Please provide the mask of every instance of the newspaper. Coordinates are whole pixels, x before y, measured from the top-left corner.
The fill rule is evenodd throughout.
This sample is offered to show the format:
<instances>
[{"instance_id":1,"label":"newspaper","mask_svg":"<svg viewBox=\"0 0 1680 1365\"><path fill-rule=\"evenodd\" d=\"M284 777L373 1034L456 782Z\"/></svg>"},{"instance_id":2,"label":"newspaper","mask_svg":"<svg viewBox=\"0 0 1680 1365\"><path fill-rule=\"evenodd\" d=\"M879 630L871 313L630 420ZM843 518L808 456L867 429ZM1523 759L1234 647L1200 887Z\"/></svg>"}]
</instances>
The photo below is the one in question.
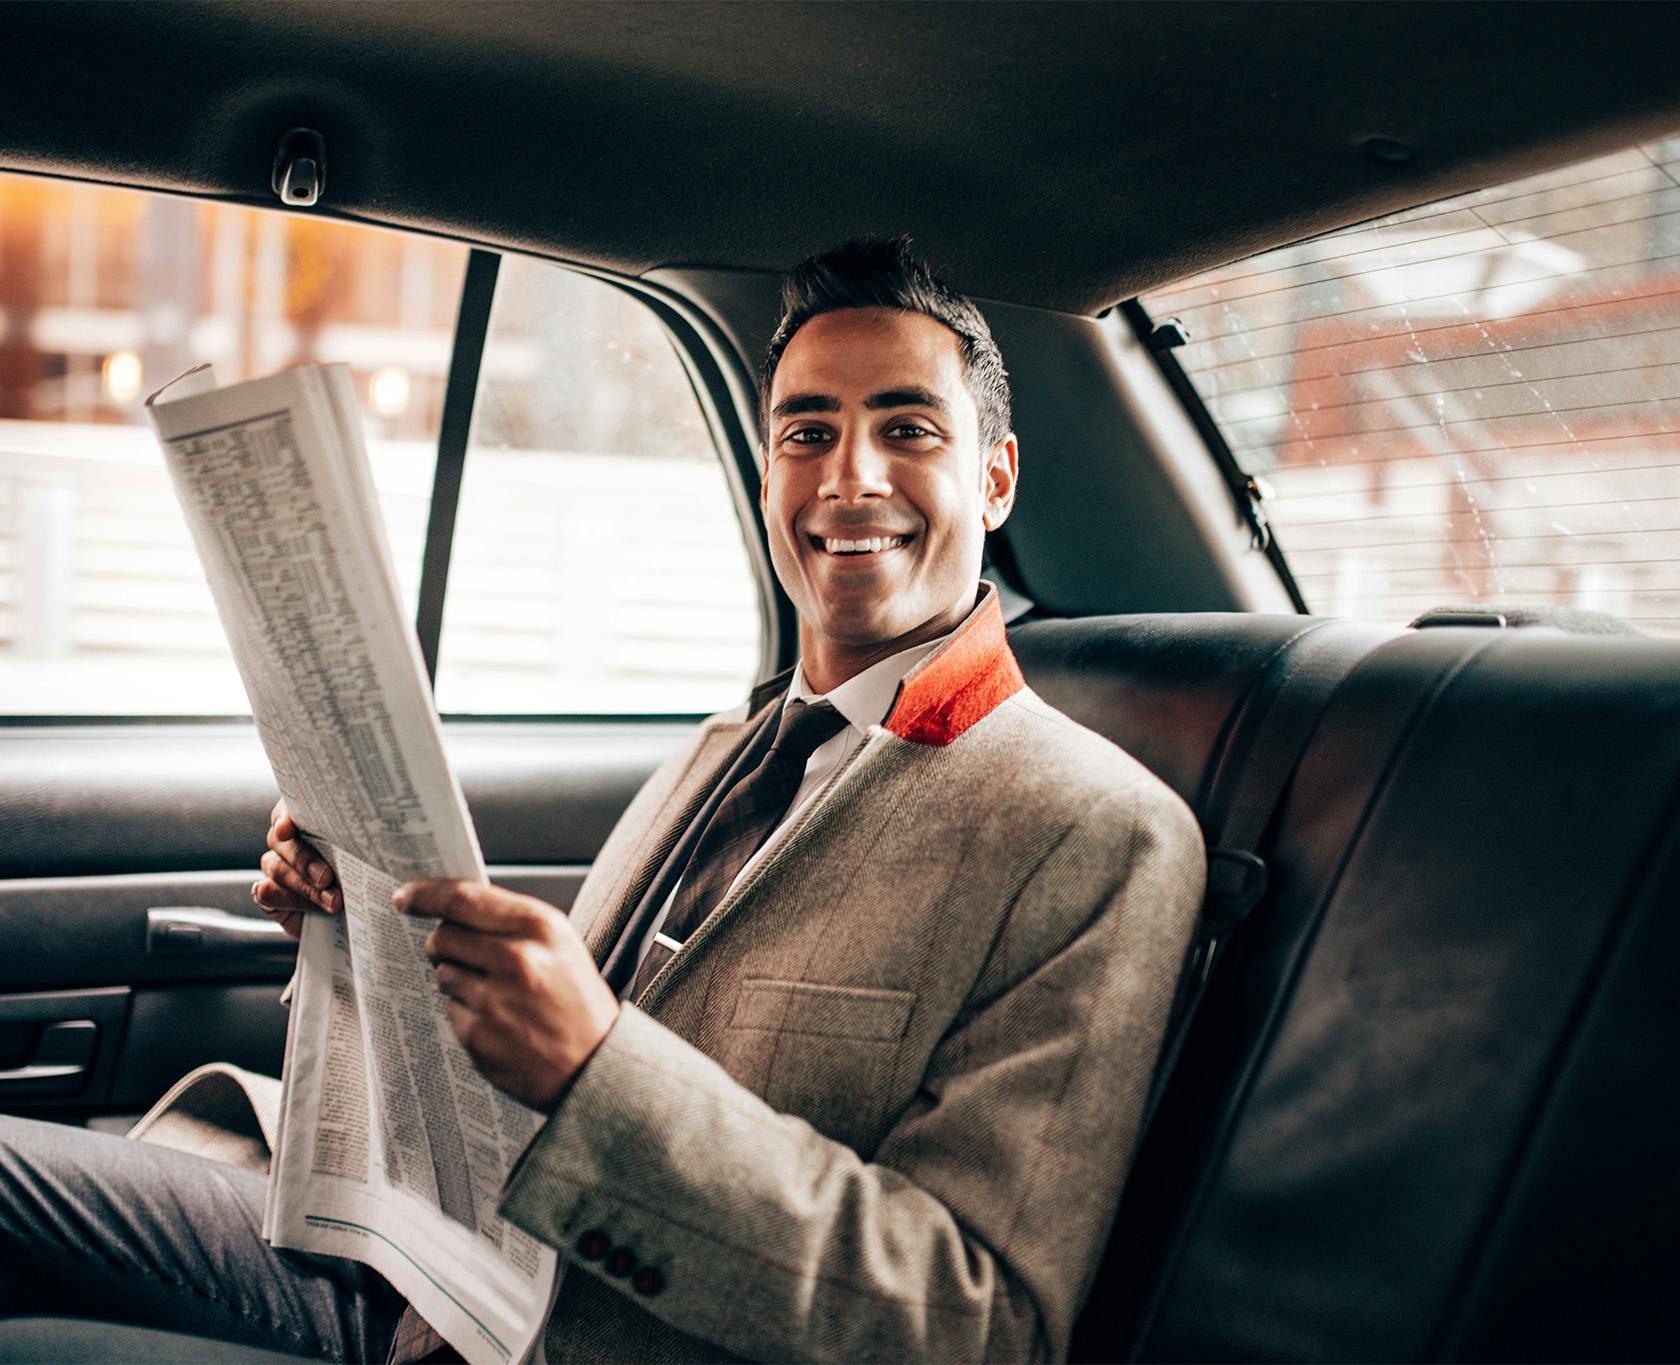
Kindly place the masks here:
<instances>
[{"instance_id":1,"label":"newspaper","mask_svg":"<svg viewBox=\"0 0 1680 1365\"><path fill-rule=\"evenodd\" d=\"M147 399L149 409L282 796L297 823L336 871L343 890L344 914L305 916L284 1066L279 1143L274 1154L263 1231L274 1246L349 1256L381 1272L472 1365L505 1365L534 1351L556 1286L556 1253L497 1215L499 1187L543 1120L484 1081L454 1037L421 944L433 923L395 913L390 894L415 877L484 878L485 870L461 790L447 764L418 646L404 615L363 443L353 384L346 366L308 366L220 389L207 366L189 372Z\"/></svg>"}]
</instances>

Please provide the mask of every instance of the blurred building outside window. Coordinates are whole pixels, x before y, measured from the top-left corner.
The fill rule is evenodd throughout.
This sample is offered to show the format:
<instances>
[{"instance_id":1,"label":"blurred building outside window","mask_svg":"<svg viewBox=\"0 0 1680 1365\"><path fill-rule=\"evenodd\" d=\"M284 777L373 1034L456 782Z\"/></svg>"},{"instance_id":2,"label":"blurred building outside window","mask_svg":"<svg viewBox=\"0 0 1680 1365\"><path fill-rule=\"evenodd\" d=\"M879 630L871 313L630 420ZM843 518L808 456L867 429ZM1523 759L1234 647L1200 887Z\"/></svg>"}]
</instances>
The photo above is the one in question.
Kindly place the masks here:
<instances>
[{"instance_id":1,"label":"blurred building outside window","mask_svg":"<svg viewBox=\"0 0 1680 1365\"><path fill-rule=\"evenodd\" d=\"M1310 610L1401 623L1435 606L1470 603L1577 608L1614 614L1655 635L1680 636L1680 136L1594 160L1377 220L1258 256L1143 297L1152 319L1180 318L1191 339L1177 354L1243 468L1263 484L1269 518Z\"/></svg>"},{"instance_id":2,"label":"blurred building outside window","mask_svg":"<svg viewBox=\"0 0 1680 1365\"><path fill-rule=\"evenodd\" d=\"M242 715L248 708L142 406L145 395L193 364L210 361L224 384L307 362L347 362L355 377L368 449L405 597L412 608L417 589L444 392L467 249L456 244L310 217L22 176L0 175L0 715ZM476 414L473 437L491 463L513 449L579 454L578 498L592 509L584 528L531 527L528 483L472 472L452 566L452 588L472 601L450 607L441 649L458 709L497 711L704 711L740 698L756 664L757 612L738 524L692 393L664 381L646 394L599 383L601 335L572 315L536 308L517 339L497 339L482 381L500 415ZM734 585L736 654L723 666L679 611L664 624L614 616L591 595L615 586L573 543L583 534L624 537L602 518L647 516L658 461L668 458L715 496L687 493L724 529L738 561L722 574ZM636 345L659 352L681 386L682 370L662 332L644 315ZM550 500L562 508L575 492L557 472ZM586 570L555 577L556 555ZM479 438L489 421L520 435ZM580 278L554 267L524 266L569 281ZM514 307L498 294L498 328ZM532 647L534 616L541 616L542 647ZM679 396L696 415L673 420Z\"/></svg>"}]
</instances>

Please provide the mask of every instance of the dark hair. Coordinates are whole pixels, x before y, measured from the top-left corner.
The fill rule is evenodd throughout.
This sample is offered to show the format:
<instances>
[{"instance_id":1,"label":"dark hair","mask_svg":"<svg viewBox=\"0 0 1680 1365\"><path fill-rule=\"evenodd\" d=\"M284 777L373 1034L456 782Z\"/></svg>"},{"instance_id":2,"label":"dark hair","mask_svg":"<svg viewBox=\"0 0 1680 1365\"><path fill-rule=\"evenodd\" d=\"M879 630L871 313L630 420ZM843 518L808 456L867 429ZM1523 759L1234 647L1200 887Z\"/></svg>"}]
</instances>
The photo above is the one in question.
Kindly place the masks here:
<instances>
[{"instance_id":1,"label":"dark hair","mask_svg":"<svg viewBox=\"0 0 1680 1365\"><path fill-rule=\"evenodd\" d=\"M923 313L949 328L960 339L964 378L978 410L980 441L987 449L1011 430L1011 394L1001 354L978 307L969 298L952 290L933 275L927 264L914 255L908 235L893 239L858 239L802 261L785 277L782 287L782 316L769 346L760 378L759 413L762 439L768 442L771 383L782 356L798 329L819 314L846 309L880 307Z\"/></svg>"}]
</instances>

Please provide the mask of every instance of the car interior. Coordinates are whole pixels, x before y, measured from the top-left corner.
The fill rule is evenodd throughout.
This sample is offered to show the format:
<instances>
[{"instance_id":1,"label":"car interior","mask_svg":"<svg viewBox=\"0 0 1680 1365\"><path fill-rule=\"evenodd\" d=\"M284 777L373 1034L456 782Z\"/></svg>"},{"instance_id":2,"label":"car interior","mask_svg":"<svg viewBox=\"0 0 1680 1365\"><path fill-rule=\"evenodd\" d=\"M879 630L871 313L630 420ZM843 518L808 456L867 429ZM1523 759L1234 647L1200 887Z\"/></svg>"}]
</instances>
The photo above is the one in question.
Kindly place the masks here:
<instances>
[{"instance_id":1,"label":"car interior","mask_svg":"<svg viewBox=\"0 0 1680 1365\"><path fill-rule=\"evenodd\" d=\"M756 379L787 266L853 236L909 234L945 280L980 301L1010 370L1023 463L1018 509L987 547L1026 681L1049 702L1136 755L1190 803L1210 846L1210 897L1146 1130L1072 1349L1075 1360L1657 1360L1680 1350L1679 1086L1680 616L1674 517L1680 404L1680 222L1680 8L1633 4L459 2L67 3L0 5L0 167L7 184L100 186L282 222L323 219L461 253L437 354L435 421L409 529L416 625L491 876L565 907L632 793L696 722L794 662L795 634L758 526ZM75 633L0 708L0 1110L122 1132L188 1069L215 1059L278 1075L292 950L249 900L275 783L240 705L130 705L121 651L93 692L61 680ZM473 512L475 467L496 468L483 396L523 361L505 322L535 268L608 294L669 343L670 387L703 451L735 577L695 575L647 529L682 521L701 465L647 463L638 495L541 576L499 555L497 522ZM537 683L492 707L445 673L473 649L458 597L482 574L505 617L582 618L610 594L607 565L634 564L642 618L710 639L724 597L741 646L702 697L617 681L551 704ZM274 1358L112 1324L33 1320L6 1358ZM12 406L0 409L0 593L24 581L36 534ZM1487 244L1444 312L1381 292L1439 260L1444 204ZM0 595L0 680L78 599L66 591L36 617ZM0 257L0 403L25 332L10 290L49 259ZM1448 345L1458 360L1500 362L1426 387ZM1450 464L1456 503L1406 502Z\"/></svg>"}]
</instances>

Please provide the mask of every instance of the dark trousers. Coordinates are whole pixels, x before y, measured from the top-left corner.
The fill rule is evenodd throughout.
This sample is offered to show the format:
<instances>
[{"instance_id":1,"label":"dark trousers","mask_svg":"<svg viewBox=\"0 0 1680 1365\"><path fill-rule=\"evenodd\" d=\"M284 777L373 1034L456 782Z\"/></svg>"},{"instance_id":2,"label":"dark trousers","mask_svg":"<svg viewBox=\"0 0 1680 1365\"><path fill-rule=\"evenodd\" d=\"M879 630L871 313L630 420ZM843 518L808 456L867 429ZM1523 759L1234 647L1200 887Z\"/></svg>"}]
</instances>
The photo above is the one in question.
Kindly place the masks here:
<instances>
[{"instance_id":1,"label":"dark trousers","mask_svg":"<svg viewBox=\"0 0 1680 1365\"><path fill-rule=\"evenodd\" d=\"M266 1179L221 1163L84 1129L0 1116L0 1317L49 1316L101 1318L331 1360L384 1362L405 1302L378 1273L344 1258L272 1249L260 1236Z\"/></svg>"}]
</instances>

